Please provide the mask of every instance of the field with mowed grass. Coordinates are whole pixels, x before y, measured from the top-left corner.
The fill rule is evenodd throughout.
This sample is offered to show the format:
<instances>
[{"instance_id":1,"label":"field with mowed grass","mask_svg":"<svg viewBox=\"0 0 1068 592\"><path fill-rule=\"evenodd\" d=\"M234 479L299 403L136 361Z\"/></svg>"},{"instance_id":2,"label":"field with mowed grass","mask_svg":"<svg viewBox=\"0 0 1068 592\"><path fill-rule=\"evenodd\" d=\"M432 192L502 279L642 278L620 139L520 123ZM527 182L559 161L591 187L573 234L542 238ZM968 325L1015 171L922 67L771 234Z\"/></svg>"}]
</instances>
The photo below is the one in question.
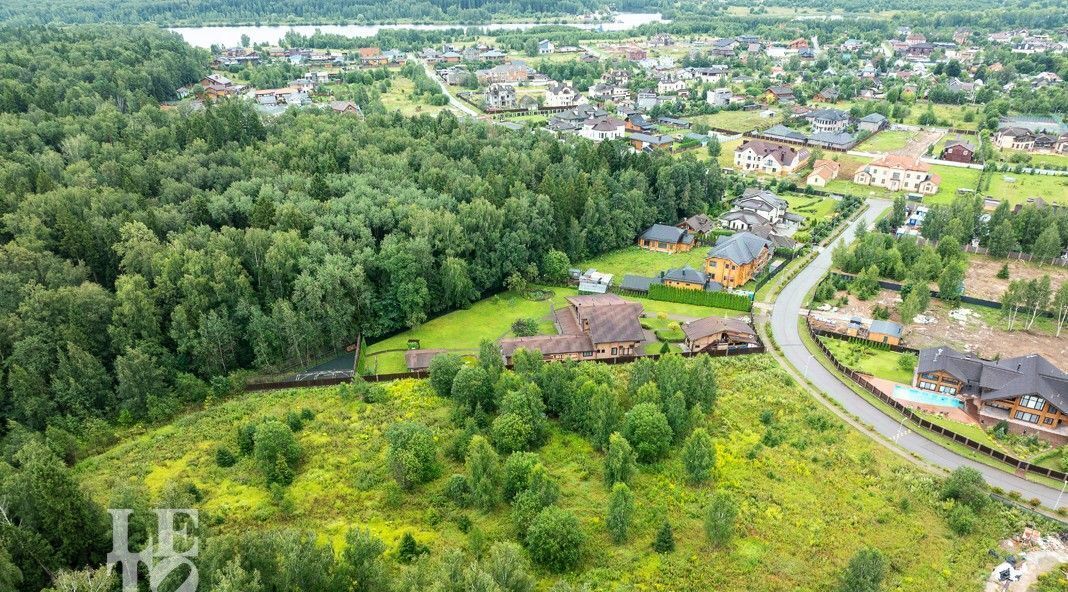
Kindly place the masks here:
<instances>
[{"instance_id":1,"label":"field with mowed grass","mask_svg":"<svg viewBox=\"0 0 1068 592\"><path fill-rule=\"evenodd\" d=\"M658 463L641 464L631 482L635 507L630 531L624 543L614 544L604 524L610 493L602 478L604 457L588 440L551 419L545 444L533 450L560 490L557 506L574 513L583 537L578 564L562 576L534 567L538 590L547 590L560 577L595 590L746 591L831 590L851 557L862 547L875 547L888 557L886 591L977 591L995 561L987 552L1031 518L998 505L984 509L968 535L953 535L946 518L951 504L938 501L937 480L845 425L800 389L768 355L711 360L720 392L711 410L692 419L711 433L716 449L712 479L703 485L689 485L677 442ZM451 475L465 472L464 465L445 453L462 432L453 419L453 402L435 395L427 381L407 380L386 384L384 400L366 404L343 387L253 393L223 401L123 441L105 453L80 461L74 472L94 499L106 505L120 485L145 489L154 502L170 488L194 484L199 495L200 521L210 535L248 533L283 527L307 530L340 553L349 528L367 528L386 544L385 564L392 579L399 579L398 542L407 531L428 548L430 562L440 560L448 549L484 549L495 541L516 541L510 505L503 501L488 511L458 506L445 491ZM215 451L221 445L236 451L237 426L303 409L315 415L295 434L302 451L292 484L271 494L253 458L241 456L231 468L216 466ZM386 430L397 421L418 421L432 429L443 467L438 477L407 492L395 486L388 466ZM707 542L703 525L705 510L714 491L729 493L739 505L731 542L718 548ZM632 403L625 395L629 366L601 367L626 410ZM676 550L661 555L650 549L653 538L665 518L672 523Z\"/></svg>"},{"instance_id":2,"label":"field with mowed grass","mask_svg":"<svg viewBox=\"0 0 1068 592\"><path fill-rule=\"evenodd\" d=\"M706 115L700 115L686 118L691 122L705 124L709 126L741 133L757 129L765 129L782 121L782 114L777 112L773 118L763 117L759 110L748 111L738 110L731 111L724 110L717 113Z\"/></svg>"},{"instance_id":3,"label":"field with mowed grass","mask_svg":"<svg viewBox=\"0 0 1068 592\"><path fill-rule=\"evenodd\" d=\"M838 361L859 372L903 384L910 384L912 380L912 370L899 366L900 361L905 354L870 346L859 342L851 342L830 338L820 338Z\"/></svg>"},{"instance_id":4,"label":"field with mowed grass","mask_svg":"<svg viewBox=\"0 0 1068 592\"><path fill-rule=\"evenodd\" d=\"M838 202L834 199L824 198L799 194L782 194L781 197L787 200L789 207L789 211L803 216L807 219L809 224L831 217Z\"/></svg>"},{"instance_id":5,"label":"field with mowed grass","mask_svg":"<svg viewBox=\"0 0 1068 592\"><path fill-rule=\"evenodd\" d=\"M1056 203L1068 205L1068 176L1052 176L1007 172L992 172L989 187L986 192L988 196L1001 200L1008 200L1010 204L1025 203L1028 197L1040 197L1050 203Z\"/></svg>"},{"instance_id":6,"label":"field with mowed grass","mask_svg":"<svg viewBox=\"0 0 1068 592\"><path fill-rule=\"evenodd\" d=\"M635 246L614 250L585 261L575 266L584 270L592 268L600 272L615 274L617 282L621 281L623 276L627 274L653 276L662 271L687 265L699 270L703 269L705 257L709 248L696 244L690 251L670 254L652 251Z\"/></svg>"},{"instance_id":7,"label":"field with mowed grass","mask_svg":"<svg viewBox=\"0 0 1068 592\"><path fill-rule=\"evenodd\" d=\"M855 150L867 152L883 153L901 149L907 146L909 141L917 136L919 132L909 131L896 131L886 130L875 134L858 145Z\"/></svg>"}]
</instances>

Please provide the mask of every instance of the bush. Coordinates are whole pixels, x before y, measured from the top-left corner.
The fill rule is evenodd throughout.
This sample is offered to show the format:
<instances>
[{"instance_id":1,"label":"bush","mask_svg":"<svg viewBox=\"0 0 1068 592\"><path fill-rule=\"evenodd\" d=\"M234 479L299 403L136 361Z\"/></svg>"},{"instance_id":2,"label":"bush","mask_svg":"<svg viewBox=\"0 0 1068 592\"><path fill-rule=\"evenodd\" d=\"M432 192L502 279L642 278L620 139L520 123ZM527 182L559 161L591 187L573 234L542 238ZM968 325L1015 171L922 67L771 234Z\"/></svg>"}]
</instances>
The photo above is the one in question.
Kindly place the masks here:
<instances>
[{"instance_id":1,"label":"bush","mask_svg":"<svg viewBox=\"0 0 1068 592\"><path fill-rule=\"evenodd\" d=\"M661 285L653 285L649 287L648 298L654 300L721 308L746 312L751 311L752 303L750 299L744 296L722 292L707 292L700 290L691 290Z\"/></svg>"},{"instance_id":2,"label":"bush","mask_svg":"<svg viewBox=\"0 0 1068 592\"><path fill-rule=\"evenodd\" d=\"M712 545L721 547L727 545L731 540L738 511L738 506L735 500L726 492L716 492L713 497L706 511L704 526L707 538Z\"/></svg>"},{"instance_id":3,"label":"bush","mask_svg":"<svg viewBox=\"0 0 1068 592\"><path fill-rule=\"evenodd\" d=\"M439 354L432 359L429 366L429 380L431 385L437 394L442 397L450 397L452 393L452 386L457 373L464 364L463 359L454 354Z\"/></svg>"},{"instance_id":4,"label":"bush","mask_svg":"<svg viewBox=\"0 0 1068 592\"><path fill-rule=\"evenodd\" d=\"M576 566L580 560L584 538L578 521L572 513L554 506L549 506L541 511L530 524L525 539L527 548L534 561L553 572L563 572Z\"/></svg>"},{"instance_id":5,"label":"bush","mask_svg":"<svg viewBox=\"0 0 1068 592\"><path fill-rule=\"evenodd\" d=\"M606 526L615 544L621 544L626 540L634 509L634 502L633 495L630 489L625 483L617 482L612 489L607 515L605 521Z\"/></svg>"},{"instance_id":6,"label":"bush","mask_svg":"<svg viewBox=\"0 0 1068 592\"><path fill-rule=\"evenodd\" d=\"M974 511L968 506L961 504L955 504L949 511L947 517L947 521L950 528L956 535L963 536L969 534L974 530L977 524L977 517Z\"/></svg>"},{"instance_id":7,"label":"bush","mask_svg":"<svg viewBox=\"0 0 1068 592\"><path fill-rule=\"evenodd\" d=\"M388 461L391 472L398 485L404 489L411 489L417 485L427 482L437 477L441 471L441 465L438 458L438 451L432 430L423 424L412 422L398 422L387 429L386 436L389 443Z\"/></svg>"},{"instance_id":8,"label":"bush","mask_svg":"<svg viewBox=\"0 0 1068 592\"><path fill-rule=\"evenodd\" d=\"M665 520L662 524L655 537L652 546L654 550L659 553L668 553L674 551L675 545L672 528L669 521Z\"/></svg>"},{"instance_id":9,"label":"bush","mask_svg":"<svg viewBox=\"0 0 1068 592\"><path fill-rule=\"evenodd\" d=\"M522 491L530 487L531 477L534 466L538 464L538 455L530 452L514 452L504 461L502 484L504 499L509 502Z\"/></svg>"},{"instance_id":10,"label":"bush","mask_svg":"<svg viewBox=\"0 0 1068 592\"><path fill-rule=\"evenodd\" d=\"M846 569L843 573L837 591L842 592L879 592L882 588L882 583L886 575L887 565L886 558L877 549L861 549L851 559Z\"/></svg>"},{"instance_id":11,"label":"bush","mask_svg":"<svg viewBox=\"0 0 1068 592\"><path fill-rule=\"evenodd\" d=\"M414 537L410 532L405 532L398 546L397 555L399 561L405 564L409 564L421 555L429 553L429 548L425 545L418 543Z\"/></svg>"},{"instance_id":12,"label":"bush","mask_svg":"<svg viewBox=\"0 0 1068 592\"><path fill-rule=\"evenodd\" d=\"M268 484L275 483L287 485L293 481L295 468L300 461L301 450L289 426L277 420L269 420L260 424L255 430L253 455L264 474Z\"/></svg>"},{"instance_id":13,"label":"bush","mask_svg":"<svg viewBox=\"0 0 1068 592\"><path fill-rule=\"evenodd\" d=\"M898 368L902 370L910 373L914 371L917 363L917 358L916 354L907 353L903 353L898 357L897 364Z\"/></svg>"},{"instance_id":14,"label":"bush","mask_svg":"<svg viewBox=\"0 0 1068 592\"><path fill-rule=\"evenodd\" d=\"M538 333L538 324L536 320L531 318L521 318L514 321L511 327L512 332L518 337L524 337L533 336Z\"/></svg>"},{"instance_id":15,"label":"bush","mask_svg":"<svg viewBox=\"0 0 1068 592\"><path fill-rule=\"evenodd\" d=\"M609 439L608 449L605 458L604 474L606 483L610 486L618 482L628 483L635 472L634 452L629 442L620 433L612 433Z\"/></svg>"},{"instance_id":16,"label":"bush","mask_svg":"<svg viewBox=\"0 0 1068 592\"><path fill-rule=\"evenodd\" d=\"M708 433L702 428L696 428L686 440L682 454L682 459L689 481L694 484L700 484L706 482L710 478L716 462L716 450L715 445Z\"/></svg>"},{"instance_id":17,"label":"bush","mask_svg":"<svg viewBox=\"0 0 1068 592\"><path fill-rule=\"evenodd\" d=\"M453 474L446 483L444 492L447 498L460 507L465 507L469 505L471 500L471 492L469 483L466 476L461 474Z\"/></svg>"},{"instance_id":18,"label":"bush","mask_svg":"<svg viewBox=\"0 0 1068 592\"><path fill-rule=\"evenodd\" d=\"M226 447L219 447L216 452L216 463L219 467L228 468L236 464L236 457L230 449Z\"/></svg>"},{"instance_id":19,"label":"bush","mask_svg":"<svg viewBox=\"0 0 1068 592\"><path fill-rule=\"evenodd\" d=\"M525 419L514 413L505 413L494 419L491 429L491 435L495 448L504 454L525 450L529 447L533 434L533 427Z\"/></svg>"},{"instance_id":20,"label":"bush","mask_svg":"<svg viewBox=\"0 0 1068 592\"><path fill-rule=\"evenodd\" d=\"M952 499L977 511L981 510L989 500L989 488L982 476L977 470L969 467L959 467L953 471L943 484L941 492L942 499Z\"/></svg>"},{"instance_id":21,"label":"bush","mask_svg":"<svg viewBox=\"0 0 1068 592\"><path fill-rule=\"evenodd\" d=\"M673 433L665 415L653 403L638 403L624 416L623 435L629 443L633 445L637 458L643 462L653 462L660 459L668 450L673 438Z\"/></svg>"},{"instance_id":22,"label":"bush","mask_svg":"<svg viewBox=\"0 0 1068 592\"><path fill-rule=\"evenodd\" d=\"M243 455L247 456L253 454L254 444L254 439L257 425L253 423L247 423L238 427L237 434L237 441L239 452Z\"/></svg>"}]
</instances>

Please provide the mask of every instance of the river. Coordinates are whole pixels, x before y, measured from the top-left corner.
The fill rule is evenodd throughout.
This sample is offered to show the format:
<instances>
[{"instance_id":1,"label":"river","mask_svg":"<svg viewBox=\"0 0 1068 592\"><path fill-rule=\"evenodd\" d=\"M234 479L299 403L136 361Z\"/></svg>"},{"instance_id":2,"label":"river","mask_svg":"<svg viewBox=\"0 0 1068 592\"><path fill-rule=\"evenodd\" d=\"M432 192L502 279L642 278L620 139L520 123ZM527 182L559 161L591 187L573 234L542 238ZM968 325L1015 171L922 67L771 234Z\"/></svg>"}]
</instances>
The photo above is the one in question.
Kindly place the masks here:
<instances>
[{"instance_id":1,"label":"river","mask_svg":"<svg viewBox=\"0 0 1068 592\"><path fill-rule=\"evenodd\" d=\"M294 25L174 27L169 30L179 33L187 43L194 46L207 48L214 44L229 47L240 45L242 35L248 35L252 43L276 44L290 29L305 35L311 35L317 30L327 33L355 37L371 37L385 29L438 30L461 28L481 28L487 30L523 30L552 23L485 23L481 24L395 24L373 25ZM623 31L645 24L666 22L660 13L617 13L611 22L595 23L567 23L567 26L590 30Z\"/></svg>"}]
</instances>

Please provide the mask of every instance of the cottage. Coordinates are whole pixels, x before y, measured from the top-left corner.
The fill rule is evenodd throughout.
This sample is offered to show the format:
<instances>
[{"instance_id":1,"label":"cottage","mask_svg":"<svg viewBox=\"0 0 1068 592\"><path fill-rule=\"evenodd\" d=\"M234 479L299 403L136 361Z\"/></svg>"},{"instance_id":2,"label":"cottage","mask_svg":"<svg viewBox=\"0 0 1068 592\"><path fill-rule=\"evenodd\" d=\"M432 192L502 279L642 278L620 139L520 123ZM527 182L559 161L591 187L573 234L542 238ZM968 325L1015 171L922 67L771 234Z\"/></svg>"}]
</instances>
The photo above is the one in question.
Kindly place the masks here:
<instances>
[{"instance_id":1,"label":"cottage","mask_svg":"<svg viewBox=\"0 0 1068 592\"><path fill-rule=\"evenodd\" d=\"M791 104L796 101L793 89L789 86L773 86L767 89L764 95L765 101L770 104L771 103Z\"/></svg>"},{"instance_id":2,"label":"cottage","mask_svg":"<svg viewBox=\"0 0 1068 592\"><path fill-rule=\"evenodd\" d=\"M355 103L351 101L331 101L328 106L333 112L342 114L363 116L361 108Z\"/></svg>"},{"instance_id":3,"label":"cottage","mask_svg":"<svg viewBox=\"0 0 1068 592\"><path fill-rule=\"evenodd\" d=\"M539 41L537 47L537 51L539 55L543 55L555 53L555 46L550 40L544 39Z\"/></svg>"},{"instance_id":4,"label":"cottage","mask_svg":"<svg viewBox=\"0 0 1068 592\"><path fill-rule=\"evenodd\" d=\"M499 110L516 108L516 90L512 85L496 83L489 86L485 95L484 105L488 109Z\"/></svg>"},{"instance_id":5,"label":"cottage","mask_svg":"<svg viewBox=\"0 0 1068 592\"><path fill-rule=\"evenodd\" d=\"M678 227L690 233L701 235L706 235L715 229L715 220L706 214L696 214L680 222Z\"/></svg>"},{"instance_id":6,"label":"cottage","mask_svg":"<svg viewBox=\"0 0 1068 592\"><path fill-rule=\"evenodd\" d=\"M670 151L674 142L674 138L669 135L654 135L642 133L632 133L627 135L627 139L635 150L639 151L666 150Z\"/></svg>"},{"instance_id":7,"label":"cottage","mask_svg":"<svg viewBox=\"0 0 1068 592\"><path fill-rule=\"evenodd\" d=\"M820 159L815 161L812 171L806 179L806 184L810 186L819 187L824 187L831 181L837 179L840 171L840 167L839 163L831 160Z\"/></svg>"},{"instance_id":8,"label":"cottage","mask_svg":"<svg viewBox=\"0 0 1068 592\"><path fill-rule=\"evenodd\" d=\"M929 172L930 166L917 159L900 155L886 155L859 169L854 175L853 182L860 185L880 187L893 191L906 191L928 195L936 193L941 180L940 176Z\"/></svg>"},{"instance_id":9,"label":"cottage","mask_svg":"<svg viewBox=\"0 0 1068 592\"><path fill-rule=\"evenodd\" d=\"M816 100L828 103L835 103L839 100L840 92L834 87L826 87L816 95Z\"/></svg>"},{"instance_id":10,"label":"cottage","mask_svg":"<svg viewBox=\"0 0 1068 592\"><path fill-rule=\"evenodd\" d=\"M706 94L706 102L710 105L718 107L722 107L726 106L730 103L733 93L729 88L724 87L722 88L708 90Z\"/></svg>"},{"instance_id":11,"label":"cottage","mask_svg":"<svg viewBox=\"0 0 1068 592\"><path fill-rule=\"evenodd\" d=\"M638 245L648 250L670 253L685 252L692 249L694 242L694 237L684 229L662 224L653 224L638 238Z\"/></svg>"},{"instance_id":12,"label":"cottage","mask_svg":"<svg viewBox=\"0 0 1068 592\"><path fill-rule=\"evenodd\" d=\"M888 127L889 123L886 117L879 113L872 113L861 118L858 122L858 128L863 131L867 131L873 133L880 131Z\"/></svg>"},{"instance_id":13,"label":"cottage","mask_svg":"<svg viewBox=\"0 0 1068 592\"><path fill-rule=\"evenodd\" d=\"M736 167L743 170L760 172L775 175L783 175L791 173L802 167L809 157L809 151L804 149L799 150L792 147L755 140L749 140L737 148L734 155L734 163Z\"/></svg>"},{"instance_id":14,"label":"cottage","mask_svg":"<svg viewBox=\"0 0 1068 592\"><path fill-rule=\"evenodd\" d=\"M921 389L959 398L965 402L965 411L974 416L985 426L992 426L1004 421L1013 433L1032 434L1058 445L1068 443L1068 415L1064 411L1068 406L1068 375L1042 356L1034 354L993 361L988 361L945 347L921 349L912 384Z\"/></svg>"},{"instance_id":15,"label":"cottage","mask_svg":"<svg viewBox=\"0 0 1068 592\"><path fill-rule=\"evenodd\" d=\"M716 317L707 317L686 323L681 327L685 335L685 343L687 351L696 352L727 349L737 347L756 347L761 343L752 327L742 320Z\"/></svg>"},{"instance_id":16,"label":"cottage","mask_svg":"<svg viewBox=\"0 0 1068 592\"><path fill-rule=\"evenodd\" d=\"M568 306L553 310L554 320L559 330L559 335L551 335L500 339L499 343L504 361L510 365L515 351L520 348L539 351L546 360L584 360L640 355L642 351L640 346L646 339L639 320L643 310L641 304L628 301L614 294L592 294L567 297Z\"/></svg>"},{"instance_id":17,"label":"cottage","mask_svg":"<svg viewBox=\"0 0 1068 592\"><path fill-rule=\"evenodd\" d=\"M721 285L713 281L704 273L688 265L680 268L669 269L660 273L660 283L665 286L690 290L719 291L723 289Z\"/></svg>"},{"instance_id":18,"label":"cottage","mask_svg":"<svg viewBox=\"0 0 1068 592\"><path fill-rule=\"evenodd\" d=\"M970 143L958 138L956 139L947 141L940 155L941 159L955 162L970 163L973 161L975 150L974 146Z\"/></svg>"},{"instance_id":19,"label":"cottage","mask_svg":"<svg viewBox=\"0 0 1068 592\"><path fill-rule=\"evenodd\" d=\"M606 293L612 282L614 275L612 274L599 272L594 268L589 269L579 277L579 282L578 291L584 293Z\"/></svg>"},{"instance_id":20,"label":"cottage","mask_svg":"<svg viewBox=\"0 0 1068 592\"><path fill-rule=\"evenodd\" d=\"M843 132L849 123L849 114L837 109L820 109L808 113L805 117L810 123L814 133L838 133Z\"/></svg>"},{"instance_id":21,"label":"cottage","mask_svg":"<svg viewBox=\"0 0 1068 592\"><path fill-rule=\"evenodd\" d=\"M747 211L760 214L768 223L773 225L781 223L786 217L788 206L788 202L769 190L757 188L746 188L733 205L735 210Z\"/></svg>"},{"instance_id":22,"label":"cottage","mask_svg":"<svg viewBox=\"0 0 1068 592\"><path fill-rule=\"evenodd\" d=\"M583 122L581 129L577 132L583 137L597 142L623 138L626 125L624 121L610 117L604 117L597 117L588 119Z\"/></svg>"},{"instance_id":23,"label":"cottage","mask_svg":"<svg viewBox=\"0 0 1068 592\"><path fill-rule=\"evenodd\" d=\"M570 84L566 83L552 84L546 89L546 93L544 105L549 108L568 107L572 106L577 103L578 94Z\"/></svg>"},{"instance_id":24,"label":"cottage","mask_svg":"<svg viewBox=\"0 0 1068 592\"><path fill-rule=\"evenodd\" d=\"M771 242L749 232L740 232L727 237L718 237L715 246L709 250L705 262L705 271L711 281L714 281L728 288L736 288L747 283L762 271L770 260L772 253Z\"/></svg>"}]
</instances>

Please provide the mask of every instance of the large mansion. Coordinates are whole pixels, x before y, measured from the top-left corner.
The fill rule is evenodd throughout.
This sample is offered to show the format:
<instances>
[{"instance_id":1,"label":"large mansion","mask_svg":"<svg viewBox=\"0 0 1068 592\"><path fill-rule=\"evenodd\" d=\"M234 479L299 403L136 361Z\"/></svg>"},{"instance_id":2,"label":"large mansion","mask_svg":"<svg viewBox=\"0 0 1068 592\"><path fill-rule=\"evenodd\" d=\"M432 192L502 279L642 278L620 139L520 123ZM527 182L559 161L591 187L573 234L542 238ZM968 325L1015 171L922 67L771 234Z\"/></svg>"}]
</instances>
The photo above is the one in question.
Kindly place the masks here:
<instances>
[{"instance_id":1,"label":"large mansion","mask_svg":"<svg viewBox=\"0 0 1068 592\"><path fill-rule=\"evenodd\" d=\"M930 173L930 166L917 159L899 155L887 155L862 167L854 174L853 182L860 185L879 187L894 191L906 191L928 195L937 193L941 178L936 174Z\"/></svg>"}]
</instances>

